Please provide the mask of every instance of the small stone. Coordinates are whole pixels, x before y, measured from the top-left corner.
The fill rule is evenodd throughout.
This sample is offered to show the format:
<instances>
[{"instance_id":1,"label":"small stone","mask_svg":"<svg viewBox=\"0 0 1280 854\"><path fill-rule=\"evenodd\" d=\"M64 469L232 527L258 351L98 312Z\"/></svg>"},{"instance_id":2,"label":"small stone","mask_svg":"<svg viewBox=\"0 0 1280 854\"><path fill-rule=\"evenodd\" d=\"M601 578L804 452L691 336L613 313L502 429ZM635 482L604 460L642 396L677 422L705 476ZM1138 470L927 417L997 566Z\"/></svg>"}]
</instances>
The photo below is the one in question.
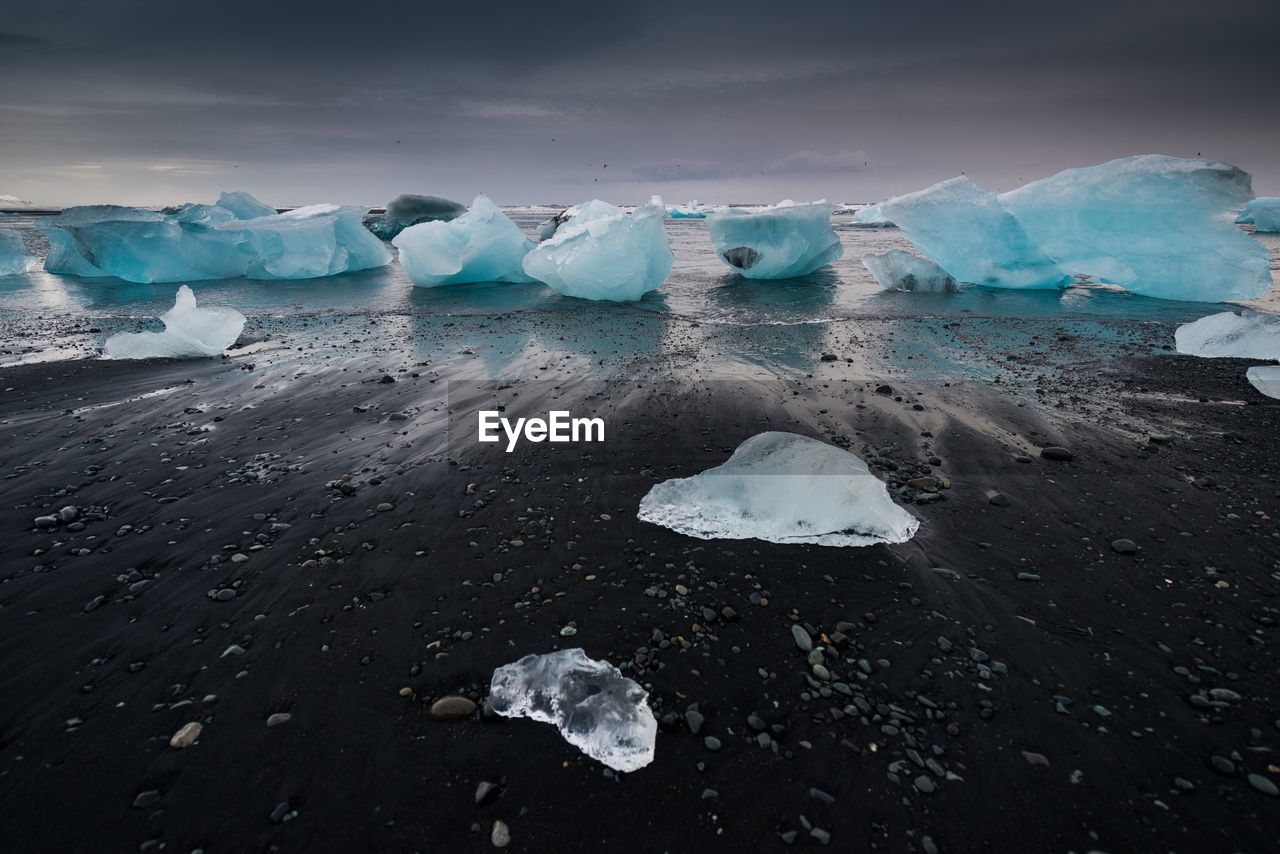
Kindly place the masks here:
<instances>
[{"instance_id":1,"label":"small stone","mask_svg":"<svg viewBox=\"0 0 1280 854\"><path fill-rule=\"evenodd\" d=\"M203 729L203 725L199 722L189 722L179 729L171 738L169 743L172 749L184 749L191 746L196 743Z\"/></svg>"},{"instance_id":2,"label":"small stone","mask_svg":"<svg viewBox=\"0 0 1280 854\"><path fill-rule=\"evenodd\" d=\"M497 848L504 848L510 844L511 840L511 834L508 826L503 820L495 820L492 828L490 840L493 846Z\"/></svg>"},{"instance_id":3,"label":"small stone","mask_svg":"<svg viewBox=\"0 0 1280 854\"><path fill-rule=\"evenodd\" d=\"M1032 765L1039 765L1049 767L1051 762L1042 754L1029 751L1022 751L1022 755L1027 762Z\"/></svg>"},{"instance_id":4,"label":"small stone","mask_svg":"<svg viewBox=\"0 0 1280 854\"><path fill-rule=\"evenodd\" d=\"M711 751L719 751L722 745L718 738L710 735L704 738L704 746Z\"/></svg>"},{"instance_id":5,"label":"small stone","mask_svg":"<svg viewBox=\"0 0 1280 854\"><path fill-rule=\"evenodd\" d=\"M391 384L396 382L395 378L389 375L383 375L383 377L379 380L380 384Z\"/></svg>"},{"instance_id":6,"label":"small stone","mask_svg":"<svg viewBox=\"0 0 1280 854\"><path fill-rule=\"evenodd\" d=\"M488 781L483 781L478 784L475 794L475 805L483 805L493 800L499 792L499 785Z\"/></svg>"},{"instance_id":7,"label":"small stone","mask_svg":"<svg viewBox=\"0 0 1280 854\"><path fill-rule=\"evenodd\" d=\"M937 477L928 476L923 477L919 477L908 480L906 485L911 488L919 491L932 492L938 488L940 482Z\"/></svg>"},{"instance_id":8,"label":"small stone","mask_svg":"<svg viewBox=\"0 0 1280 854\"><path fill-rule=\"evenodd\" d=\"M161 796L158 790L148 790L142 792L137 795L132 805L136 809L144 809L153 806L159 802Z\"/></svg>"},{"instance_id":9,"label":"small stone","mask_svg":"<svg viewBox=\"0 0 1280 854\"><path fill-rule=\"evenodd\" d=\"M292 716L290 713L281 712L279 713L274 713L267 718L266 723L267 727L274 727L288 722Z\"/></svg>"},{"instance_id":10,"label":"small stone","mask_svg":"<svg viewBox=\"0 0 1280 854\"><path fill-rule=\"evenodd\" d=\"M411 698L414 694L412 687L402 687L398 692L400 697L405 698Z\"/></svg>"},{"instance_id":11,"label":"small stone","mask_svg":"<svg viewBox=\"0 0 1280 854\"><path fill-rule=\"evenodd\" d=\"M1246 776L1249 784L1255 789L1267 795L1274 797L1280 796L1280 792L1275 783L1260 774L1251 773Z\"/></svg>"},{"instance_id":12,"label":"small stone","mask_svg":"<svg viewBox=\"0 0 1280 854\"><path fill-rule=\"evenodd\" d=\"M224 588L217 591L215 598L220 602L227 602L233 600L237 594L236 590L232 588Z\"/></svg>"},{"instance_id":13,"label":"small stone","mask_svg":"<svg viewBox=\"0 0 1280 854\"><path fill-rule=\"evenodd\" d=\"M1005 494L997 492L990 496L988 500L989 504L998 507L1006 507L1010 505L1010 500Z\"/></svg>"},{"instance_id":14,"label":"small stone","mask_svg":"<svg viewBox=\"0 0 1280 854\"><path fill-rule=\"evenodd\" d=\"M1041 448L1040 455L1041 457L1048 460L1065 462L1074 460L1074 454L1068 449L1056 446Z\"/></svg>"},{"instance_id":15,"label":"small stone","mask_svg":"<svg viewBox=\"0 0 1280 854\"><path fill-rule=\"evenodd\" d=\"M811 637L807 631L801 626L797 624L793 624L791 630L795 643L800 650L807 653L813 650L813 642Z\"/></svg>"},{"instance_id":16,"label":"small stone","mask_svg":"<svg viewBox=\"0 0 1280 854\"><path fill-rule=\"evenodd\" d=\"M1236 768L1235 764L1229 759L1218 755L1213 755L1210 760L1211 767L1218 773L1224 776L1231 776L1235 774Z\"/></svg>"},{"instance_id":17,"label":"small stone","mask_svg":"<svg viewBox=\"0 0 1280 854\"><path fill-rule=\"evenodd\" d=\"M914 785L916 789L925 794L931 794L935 792L937 787L932 779L924 775L919 775L914 780Z\"/></svg>"},{"instance_id":18,"label":"small stone","mask_svg":"<svg viewBox=\"0 0 1280 854\"><path fill-rule=\"evenodd\" d=\"M277 804L270 815L270 820L274 823L278 824L292 819L292 811L289 801L283 801Z\"/></svg>"},{"instance_id":19,"label":"small stone","mask_svg":"<svg viewBox=\"0 0 1280 854\"><path fill-rule=\"evenodd\" d=\"M390 503L386 502L381 502L376 507L377 512L388 512L394 509L394 505Z\"/></svg>"},{"instance_id":20,"label":"small stone","mask_svg":"<svg viewBox=\"0 0 1280 854\"><path fill-rule=\"evenodd\" d=\"M477 707L473 701L465 697L454 695L441 698L434 702L428 712L430 718L437 720L448 720L467 719L474 715Z\"/></svg>"},{"instance_id":21,"label":"small stone","mask_svg":"<svg viewBox=\"0 0 1280 854\"><path fill-rule=\"evenodd\" d=\"M1118 539L1111 542L1111 549L1118 554L1125 555L1130 555L1134 554L1139 550L1137 545L1134 541L1127 539Z\"/></svg>"}]
</instances>

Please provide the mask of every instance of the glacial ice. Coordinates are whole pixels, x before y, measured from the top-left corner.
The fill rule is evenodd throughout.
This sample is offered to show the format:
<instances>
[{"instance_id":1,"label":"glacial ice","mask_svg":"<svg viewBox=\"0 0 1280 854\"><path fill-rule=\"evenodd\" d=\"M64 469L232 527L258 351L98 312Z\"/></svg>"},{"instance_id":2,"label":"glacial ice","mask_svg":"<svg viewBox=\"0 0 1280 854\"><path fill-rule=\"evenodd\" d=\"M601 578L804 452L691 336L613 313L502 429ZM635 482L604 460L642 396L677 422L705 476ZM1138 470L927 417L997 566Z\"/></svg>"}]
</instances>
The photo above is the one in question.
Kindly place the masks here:
<instances>
[{"instance_id":1,"label":"glacial ice","mask_svg":"<svg viewBox=\"0 0 1280 854\"><path fill-rule=\"evenodd\" d=\"M221 194L215 206L231 212L236 219L247 220L265 216L271 216L277 213L276 209L260 201L248 193L241 191L229 191Z\"/></svg>"},{"instance_id":2,"label":"glacial ice","mask_svg":"<svg viewBox=\"0 0 1280 854\"><path fill-rule=\"evenodd\" d=\"M23 241L19 232L8 229L0 229L0 276L18 274L32 271L39 268L39 259L26 251Z\"/></svg>"},{"instance_id":3,"label":"glacial ice","mask_svg":"<svg viewBox=\"0 0 1280 854\"><path fill-rule=\"evenodd\" d=\"M889 290L950 293L959 289L956 280L931 260L900 250L891 250L885 253L864 255L862 262L881 286Z\"/></svg>"},{"instance_id":4,"label":"glacial ice","mask_svg":"<svg viewBox=\"0 0 1280 854\"><path fill-rule=\"evenodd\" d=\"M1280 316L1247 310L1239 312L1229 311L1210 315L1180 326L1175 332L1176 351L1183 354L1206 357L1229 357L1267 359L1280 361Z\"/></svg>"},{"instance_id":5,"label":"glacial ice","mask_svg":"<svg viewBox=\"0 0 1280 854\"><path fill-rule=\"evenodd\" d=\"M1245 299L1259 296L1271 286L1266 248L1231 224L1230 211L1239 210L1252 195L1249 174L1227 164L1205 160L1143 155L1063 172L1000 195L981 190L963 176L883 203L883 211L921 251L931 257L959 281L1004 287L1059 287L1076 276L1157 298L1202 301Z\"/></svg>"},{"instance_id":6,"label":"glacial ice","mask_svg":"<svg viewBox=\"0 0 1280 854\"><path fill-rule=\"evenodd\" d=\"M1280 232L1280 197L1260 197L1248 202L1241 214L1237 218L1236 223L1249 223L1255 225L1254 232L1259 233L1275 233Z\"/></svg>"},{"instance_id":7,"label":"glacial ice","mask_svg":"<svg viewBox=\"0 0 1280 854\"><path fill-rule=\"evenodd\" d=\"M776 205L758 208L729 208L713 212L707 216L708 229L717 254L723 262L743 276L752 279L781 279L803 276L842 257L843 248L829 221L835 206L824 202L800 204L787 200Z\"/></svg>"},{"instance_id":8,"label":"glacial ice","mask_svg":"<svg viewBox=\"0 0 1280 854\"><path fill-rule=\"evenodd\" d=\"M220 355L238 339L246 322L245 316L230 308L200 308L190 287L182 285L177 292L174 307L159 316L165 325L165 332L116 333L105 341L103 359L139 359L159 357L199 357Z\"/></svg>"},{"instance_id":9,"label":"glacial ice","mask_svg":"<svg viewBox=\"0 0 1280 854\"><path fill-rule=\"evenodd\" d=\"M365 217L365 226L382 240L390 241L406 228L421 223L437 221L452 221L466 212L466 206L444 198L426 195L400 194L385 205L385 214Z\"/></svg>"},{"instance_id":10,"label":"glacial ice","mask_svg":"<svg viewBox=\"0 0 1280 854\"><path fill-rule=\"evenodd\" d=\"M708 211L706 208L700 208L696 199L682 206L669 206L666 208L667 216L674 219L691 218L706 218Z\"/></svg>"},{"instance_id":11,"label":"glacial ice","mask_svg":"<svg viewBox=\"0 0 1280 854\"><path fill-rule=\"evenodd\" d=\"M631 772L650 764L654 759L657 722L647 702L647 692L609 663L588 658L582 649L575 648L541 655L532 654L494 670L490 686L489 707L499 715L513 718L524 717L555 725L565 739L587 755L618 771Z\"/></svg>"},{"instance_id":12,"label":"glacial ice","mask_svg":"<svg viewBox=\"0 0 1280 854\"><path fill-rule=\"evenodd\" d=\"M850 223L852 227L875 228L891 227L895 224L888 220L883 211L881 202L863 207L856 211Z\"/></svg>"},{"instance_id":13,"label":"glacial ice","mask_svg":"<svg viewBox=\"0 0 1280 854\"><path fill-rule=\"evenodd\" d=\"M878 543L902 543L912 538L920 523L891 499L886 487L857 455L814 439L786 432L766 432L749 438L737 448L726 463L688 478L667 480L653 487L640 503L639 518L700 539L759 539L779 543L809 543L828 546L860 546Z\"/></svg>"},{"instance_id":14,"label":"glacial ice","mask_svg":"<svg viewBox=\"0 0 1280 854\"><path fill-rule=\"evenodd\" d=\"M431 286L478 282L532 282L522 268L524 258L534 245L513 221L484 195L478 195L467 213L453 220L425 222L410 226L399 233L391 242L400 249L400 262L414 285Z\"/></svg>"},{"instance_id":15,"label":"glacial ice","mask_svg":"<svg viewBox=\"0 0 1280 854\"><path fill-rule=\"evenodd\" d=\"M69 208L40 226L51 244L44 268L50 272L86 277L114 277L137 283L160 283L242 277L254 279L307 279L386 265L392 256L385 246L362 226L360 208L318 205L246 219L239 218L268 208L246 193L223 195L233 206L186 204L168 213L108 205Z\"/></svg>"},{"instance_id":16,"label":"glacial ice","mask_svg":"<svg viewBox=\"0 0 1280 854\"><path fill-rule=\"evenodd\" d=\"M545 240L536 246L525 256L523 267L526 274L565 295L596 300L625 301L636 300L665 281L673 266L674 256L668 245L663 225L665 210L661 204L650 204L637 208L629 214L617 207L599 200L593 200L582 205Z\"/></svg>"},{"instance_id":17,"label":"glacial ice","mask_svg":"<svg viewBox=\"0 0 1280 854\"><path fill-rule=\"evenodd\" d=\"M1249 368L1246 373L1246 378L1251 385L1265 396L1273 398L1280 398L1280 365L1268 365L1264 366L1254 366Z\"/></svg>"},{"instance_id":18,"label":"glacial ice","mask_svg":"<svg viewBox=\"0 0 1280 854\"><path fill-rule=\"evenodd\" d=\"M965 177L958 177L917 192L897 197L882 203L883 215L895 223L911 243L961 282L1013 288L1052 288L1066 285L1070 278L1037 247L1014 217L1001 205L996 194L981 189Z\"/></svg>"}]
</instances>

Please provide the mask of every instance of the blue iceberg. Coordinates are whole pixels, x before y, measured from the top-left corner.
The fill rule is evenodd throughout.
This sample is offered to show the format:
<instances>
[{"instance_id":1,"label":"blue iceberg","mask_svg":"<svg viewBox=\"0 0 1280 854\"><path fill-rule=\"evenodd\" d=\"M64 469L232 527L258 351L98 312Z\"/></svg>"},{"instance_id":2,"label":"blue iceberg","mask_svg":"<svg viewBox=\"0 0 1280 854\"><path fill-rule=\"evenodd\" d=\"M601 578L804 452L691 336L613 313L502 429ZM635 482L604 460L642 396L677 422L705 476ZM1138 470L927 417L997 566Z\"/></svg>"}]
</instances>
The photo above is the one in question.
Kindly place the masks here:
<instances>
[{"instance_id":1,"label":"blue iceberg","mask_svg":"<svg viewBox=\"0 0 1280 854\"><path fill-rule=\"evenodd\" d=\"M383 266L392 258L388 249L361 225L361 208L318 205L243 219L268 208L246 193L223 194L231 206L190 204L165 212L109 205L72 207L41 225L51 244L44 268L50 272L86 277L113 277L136 283L161 283L243 277L254 279L306 279Z\"/></svg>"},{"instance_id":2,"label":"blue iceberg","mask_svg":"<svg viewBox=\"0 0 1280 854\"><path fill-rule=\"evenodd\" d=\"M707 216L708 210L699 206L697 201L694 200L682 206L668 206L666 209L668 217L674 219L703 218Z\"/></svg>"},{"instance_id":3,"label":"blue iceberg","mask_svg":"<svg viewBox=\"0 0 1280 854\"><path fill-rule=\"evenodd\" d=\"M278 210L260 201L248 193L241 191L229 191L221 194L216 206L232 213L236 219L246 220L275 215Z\"/></svg>"},{"instance_id":4,"label":"blue iceberg","mask_svg":"<svg viewBox=\"0 0 1280 854\"><path fill-rule=\"evenodd\" d=\"M137 359L163 357L173 358L219 356L238 339L246 323L245 315L229 308L200 308L190 287L183 285L178 289L174 307L160 316L165 326L164 332L117 333L106 339L103 359Z\"/></svg>"},{"instance_id":5,"label":"blue iceberg","mask_svg":"<svg viewBox=\"0 0 1280 854\"><path fill-rule=\"evenodd\" d=\"M431 286L478 282L532 282L532 278L525 274L522 266L525 257L535 244L485 195L478 195L467 213L449 222L435 221L413 225L400 232L391 242L400 249L400 262L414 285Z\"/></svg>"},{"instance_id":6,"label":"blue iceberg","mask_svg":"<svg viewBox=\"0 0 1280 854\"><path fill-rule=\"evenodd\" d=\"M1237 218L1235 222L1253 224L1255 233L1280 233L1280 197L1260 197L1248 202L1241 214Z\"/></svg>"},{"instance_id":7,"label":"blue iceberg","mask_svg":"<svg viewBox=\"0 0 1280 854\"><path fill-rule=\"evenodd\" d=\"M426 195L402 194L388 202L383 215L369 216L365 218L365 226L382 240L392 241L400 232L409 227L421 223L439 221L448 222L461 216L467 209L461 204L444 198Z\"/></svg>"},{"instance_id":8,"label":"blue iceberg","mask_svg":"<svg viewBox=\"0 0 1280 854\"><path fill-rule=\"evenodd\" d=\"M781 279L803 276L840 258L844 252L838 237L831 227L830 218L835 206L824 202L800 204L787 200L776 205L758 208L730 208L711 213L707 219L709 232L717 253L723 262L746 278L757 279Z\"/></svg>"},{"instance_id":9,"label":"blue iceberg","mask_svg":"<svg viewBox=\"0 0 1280 854\"><path fill-rule=\"evenodd\" d=\"M565 295L595 300L624 301L636 300L663 283L674 265L674 256L668 245L663 225L666 209L660 204L648 204L628 213L606 202L594 200L582 205L556 228L553 234L525 255L523 267L526 274Z\"/></svg>"},{"instance_id":10,"label":"blue iceberg","mask_svg":"<svg viewBox=\"0 0 1280 854\"><path fill-rule=\"evenodd\" d=\"M0 229L0 276L19 274L36 270L39 266L39 259L26 251L21 235L17 231L6 229Z\"/></svg>"},{"instance_id":11,"label":"blue iceberg","mask_svg":"<svg viewBox=\"0 0 1280 854\"><path fill-rule=\"evenodd\" d=\"M891 250L885 253L865 255L862 259L863 264L872 274L880 285L886 289L910 292L927 292L950 293L959 290L955 279L933 261L899 250Z\"/></svg>"},{"instance_id":12,"label":"blue iceberg","mask_svg":"<svg viewBox=\"0 0 1280 854\"><path fill-rule=\"evenodd\" d=\"M883 211L882 204L876 203L858 209L849 223L850 227L873 228L879 228L894 227L894 223L888 220Z\"/></svg>"}]
</instances>

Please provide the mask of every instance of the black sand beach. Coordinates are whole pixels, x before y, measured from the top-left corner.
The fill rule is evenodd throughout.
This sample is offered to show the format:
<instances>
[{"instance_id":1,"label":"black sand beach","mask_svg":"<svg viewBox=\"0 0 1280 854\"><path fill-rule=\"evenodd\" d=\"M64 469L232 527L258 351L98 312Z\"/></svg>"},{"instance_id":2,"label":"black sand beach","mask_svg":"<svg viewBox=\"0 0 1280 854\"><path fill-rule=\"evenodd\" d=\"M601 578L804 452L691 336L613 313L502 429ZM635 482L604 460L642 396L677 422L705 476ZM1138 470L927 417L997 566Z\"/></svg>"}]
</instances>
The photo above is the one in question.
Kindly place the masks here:
<instances>
[{"instance_id":1,"label":"black sand beach","mask_svg":"<svg viewBox=\"0 0 1280 854\"><path fill-rule=\"evenodd\" d=\"M1280 408L1239 381L1246 362L1151 354L1159 329L1104 360L1087 339L1029 348L986 383L870 379L856 347L791 378L700 379L695 345L609 363L610 375L578 374L553 362L508 382L469 378L464 369L374 356L303 370L272 351L199 362L60 362L0 370L0 697L0 835L9 851L486 851L509 836L509 850L732 851L823 847L847 851L1267 851L1280 833L1276 778L1280 678L1272 650L1280 569L1275 444ZM636 520L636 505L653 483L719 465L744 438L771 428L811 435L856 451L922 523L910 543L857 549L693 539ZM613 774L563 741L552 726L484 715L433 721L428 708L442 696L463 695L483 707L491 670L526 654L579 646L645 685L660 725L655 762L634 774ZM607 418L607 440L600 446L521 445L512 454L474 442L474 409L490 400L519 415L563 407ZM195 744L176 750L169 740L191 721L203 725ZM32 520L71 505L73 521L38 530ZM824 648L825 682L799 645ZM1071 461L1041 457L1047 445L1070 449Z\"/></svg>"}]
</instances>

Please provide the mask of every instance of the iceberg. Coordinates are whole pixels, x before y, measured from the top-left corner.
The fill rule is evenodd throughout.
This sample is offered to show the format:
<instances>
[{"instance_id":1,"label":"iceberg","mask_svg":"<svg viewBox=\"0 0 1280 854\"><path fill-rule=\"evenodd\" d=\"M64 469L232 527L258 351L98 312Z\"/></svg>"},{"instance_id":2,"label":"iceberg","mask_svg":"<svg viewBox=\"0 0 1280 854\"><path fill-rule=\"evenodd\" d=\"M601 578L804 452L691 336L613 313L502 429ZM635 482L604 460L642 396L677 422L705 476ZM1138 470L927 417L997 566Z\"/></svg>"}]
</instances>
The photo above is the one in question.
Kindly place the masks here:
<instances>
[{"instance_id":1,"label":"iceberg","mask_svg":"<svg viewBox=\"0 0 1280 854\"><path fill-rule=\"evenodd\" d=\"M462 204L446 199L429 195L401 194L387 203L383 214L367 216L365 220L366 227L382 240L390 241L406 228L421 223L436 221L450 221L462 215L467 210Z\"/></svg>"},{"instance_id":2,"label":"iceberg","mask_svg":"<svg viewBox=\"0 0 1280 854\"><path fill-rule=\"evenodd\" d=\"M244 192L222 196L233 206L186 204L168 213L109 205L72 207L41 225L51 247L44 268L50 272L86 277L113 277L136 283L161 283L243 277L254 279L305 279L382 266L392 258L388 249L361 225L361 209L318 204L283 213L241 218L269 208Z\"/></svg>"},{"instance_id":3,"label":"iceberg","mask_svg":"<svg viewBox=\"0 0 1280 854\"><path fill-rule=\"evenodd\" d=\"M776 205L758 208L730 208L710 213L707 218L708 229L717 253L724 263L745 277L753 279L779 279L803 276L842 257L843 248L829 221L835 206L824 202L800 204L787 200Z\"/></svg>"},{"instance_id":4,"label":"iceberg","mask_svg":"<svg viewBox=\"0 0 1280 854\"><path fill-rule=\"evenodd\" d=\"M726 463L691 477L665 481L653 487L640 503L639 518L699 539L759 539L777 543L808 543L829 546L861 546L879 543L900 543L909 540L920 526L917 519L892 501L884 484L871 474L866 464L855 454L814 439L786 432L766 432L749 438L737 448Z\"/></svg>"},{"instance_id":5,"label":"iceberg","mask_svg":"<svg viewBox=\"0 0 1280 854\"><path fill-rule=\"evenodd\" d=\"M1280 197L1260 197L1248 202L1241 214L1237 218L1235 222L1253 224L1255 233L1275 233L1280 232Z\"/></svg>"},{"instance_id":6,"label":"iceberg","mask_svg":"<svg viewBox=\"0 0 1280 854\"><path fill-rule=\"evenodd\" d=\"M478 282L533 282L523 271L523 260L534 245L518 226L484 195L478 195L467 213L449 222L435 221L413 225L400 232L391 242L399 248L401 263L412 282L419 287Z\"/></svg>"},{"instance_id":7,"label":"iceberg","mask_svg":"<svg viewBox=\"0 0 1280 854\"><path fill-rule=\"evenodd\" d=\"M200 308L190 287L183 285L178 290L173 308L159 316L165 326L165 332L117 333L106 339L103 359L139 359L161 357L203 357L220 355L238 339L246 323L245 316L230 308Z\"/></svg>"},{"instance_id":8,"label":"iceberg","mask_svg":"<svg viewBox=\"0 0 1280 854\"><path fill-rule=\"evenodd\" d=\"M0 276L19 274L37 270L39 266L39 259L26 251L20 232L9 229L0 229Z\"/></svg>"},{"instance_id":9,"label":"iceberg","mask_svg":"<svg viewBox=\"0 0 1280 854\"><path fill-rule=\"evenodd\" d=\"M707 214L707 209L699 207L697 200L693 200L683 206L668 206L666 209L668 217L673 219L696 218L705 218Z\"/></svg>"},{"instance_id":10,"label":"iceberg","mask_svg":"<svg viewBox=\"0 0 1280 854\"><path fill-rule=\"evenodd\" d=\"M861 208L857 210L849 224L852 227L875 228L893 227L894 223L888 220L883 211L882 204L876 203Z\"/></svg>"},{"instance_id":11,"label":"iceberg","mask_svg":"<svg viewBox=\"0 0 1280 854\"><path fill-rule=\"evenodd\" d=\"M550 219L540 222L537 227L537 231L540 241L544 241L550 239L561 226L577 213L579 206L571 206Z\"/></svg>"},{"instance_id":12,"label":"iceberg","mask_svg":"<svg viewBox=\"0 0 1280 854\"><path fill-rule=\"evenodd\" d=\"M1069 283L1070 277L1038 248L1015 218L1001 205L996 194L981 189L965 177L958 177L917 192L894 198L882 203L883 215L895 223L911 243L961 282L1011 288L1058 288Z\"/></svg>"},{"instance_id":13,"label":"iceberg","mask_svg":"<svg viewBox=\"0 0 1280 854\"><path fill-rule=\"evenodd\" d=\"M862 262L881 286L889 290L950 293L959 290L956 280L934 262L901 250L891 250L885 253L864 255Z\"/></svg>"},{"instance_id":14,"label":"iceberg","mask_svg":"<svg viewBox=\"0 0 1280 854\"><path fill-rule=\"evenodd\" d=\"M665 210L661 204L650 204L637 208L629 214L605 201L593 200L582 205L557 228L552 236L536 246L524 257L524 273L565 295L596 300L625 301L636 300L665 281L674 264L674 256L668 245L663 225Z\"/></svg>"},{"instance_id":15,"label":"iceberg","mask_svg":"<svg viewBox=\"0 0 1280 854\"><path fill-rule=\"evenodd\" d=\"M1246 371L1246 378L1251 385L1265 396L1273 398L1280 398L1280 365L1252 366Z\"/></svg>"},{"instance_id":16,"label":"iceberg","mask_svg":"<svg viewBox=\"0 0 1280 854\"><path fill-rule=\"evenodd\" d=\"M1255 311L1232 312L1228 311L1207 316L1181 326L1174 332L1177 353L1205 357L1230 357L1263 359L1280 361L1280 317Z\"/></svg>"},{"instance_id":17,"label":"iceberg","mask_svg":"<svg viewBox=\"0 0 1280 854\"><path fill-rule=\"evenodd\" d=\"M488 707L499 715L512 718L524 717L555 725L566 740L587 755L618 771L631 772L650 764L655 754L657 722L647 702L647 692L609 663L590 659L581 648L575 648L542 655L528 655L513 663L497 668L492 675Z\"/></svg>"},{"instance_id":18,"label":"iceberg","mask_svg":"<svg viewBox=\"0 0 1280 854\"><path fill-rule=\"evenodd\" d=\"M248 193L241 191L233 191L229 192L223 192L220 196L216 206L232 213L236 219L247 220L265 216L271 216L277 214L276 209L260 201Z\"/></svg>"}]
</instances>

